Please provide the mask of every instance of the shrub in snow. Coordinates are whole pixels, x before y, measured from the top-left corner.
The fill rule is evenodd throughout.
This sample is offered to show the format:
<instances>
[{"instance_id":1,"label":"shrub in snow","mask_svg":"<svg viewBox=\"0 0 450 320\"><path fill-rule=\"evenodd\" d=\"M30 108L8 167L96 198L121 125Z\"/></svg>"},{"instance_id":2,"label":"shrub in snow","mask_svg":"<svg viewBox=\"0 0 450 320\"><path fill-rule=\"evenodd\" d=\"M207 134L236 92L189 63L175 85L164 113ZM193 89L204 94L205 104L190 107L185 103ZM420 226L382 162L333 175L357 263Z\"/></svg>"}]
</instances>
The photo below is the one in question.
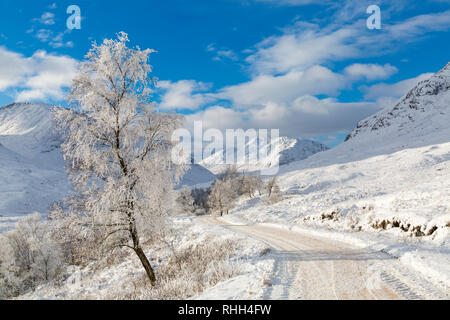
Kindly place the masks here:
<instances>
[{"instance_id":1,"label":"shrub in snow","mask_svg":"<svg viewBox=\"0 0 450 320\"><path fill-rule=\"evenodd\" d=\"M192 245L182 249L178 249L171 257L166 264L162 265L158 271L160 275L155 287L150 289L147 285L137 284L135 293L125 298L138 299L185 299L196 295L200 293L205 289L213 286L222 281L229 279L237 274L237 267L230 260L236 245L233 241L225 240L220 241L209 238L202 243L197 245Z\"/></svg>"},{"instance_id":2,"label":"shrub in snow","mask_svg":"<svg viewBox=\"0 0 450 320\"><path fill-rule=\"evenodd\" d=\"M51 238L51 234L48 223L41 221L40 214L33 214L19 221L14 229L1 236L0 247L0 296L7 297L16 296L28 290L33 289L38 285L53 280L59 276L63 268L61 251L57 243Z\"/></svg>"}]
</instances>

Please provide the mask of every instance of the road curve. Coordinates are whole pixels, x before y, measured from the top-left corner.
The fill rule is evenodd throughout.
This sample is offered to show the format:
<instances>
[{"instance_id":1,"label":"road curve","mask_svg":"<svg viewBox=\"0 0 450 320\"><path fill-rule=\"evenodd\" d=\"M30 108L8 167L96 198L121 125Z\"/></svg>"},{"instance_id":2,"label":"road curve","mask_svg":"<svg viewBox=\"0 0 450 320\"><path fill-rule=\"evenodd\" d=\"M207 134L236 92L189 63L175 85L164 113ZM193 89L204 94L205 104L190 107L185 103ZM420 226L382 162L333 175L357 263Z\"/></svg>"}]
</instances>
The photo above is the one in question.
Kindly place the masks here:
<instances>
[{"instance_id":1,"label":"road curve","mask_svg":"<svg viewBox=\"0 0 450 320\"><path fill-rule=\"evenodd\" d=\"M357 248L339 242L316 238L308 235L263 225L232 225L211 216L204 216L199 219L202 223L218 225L263 241L273 248L271 256L274 260L274 268L271 280L272 285L266 287L263 299L356 299L360 300L389 299L449 299L449 293L437 287L416 273L410 270L403 265L394 257L383 252Z\"/></svg>"}]
</instances>

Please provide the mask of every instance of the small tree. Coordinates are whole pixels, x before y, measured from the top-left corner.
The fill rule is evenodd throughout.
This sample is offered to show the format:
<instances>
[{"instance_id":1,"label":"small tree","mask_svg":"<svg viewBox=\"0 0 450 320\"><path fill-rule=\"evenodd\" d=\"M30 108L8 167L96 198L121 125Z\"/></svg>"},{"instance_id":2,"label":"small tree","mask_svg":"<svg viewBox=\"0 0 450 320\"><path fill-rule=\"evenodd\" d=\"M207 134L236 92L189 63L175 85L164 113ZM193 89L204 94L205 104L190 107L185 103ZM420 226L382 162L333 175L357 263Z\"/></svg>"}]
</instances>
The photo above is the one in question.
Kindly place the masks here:
<instances>
[{"instance_id":1,"label":"small tree","mask_svg":"<svg viewBox=\"0 0 450 320\"><path fill-rule=\"evenodd\" d=\"M261 197L262 193L263 181L261 175L257 174L251 174L247 175L243 175L242 180L242 193L247 195L250 198L254 198L256 191Z\"/></svg>"},{"instance_id":2,"label":"small tree","mask_svg":"<svg viewBox=\"0 0 450 320\"><path fill-rule=\"evenodd\" d=\"M228 214L229 210L233 207L238 195L237 194L235 188L232 183L232 180L217 180L211 188L211 192L208 199L208 205L211 209L211 210L219 212L222 217L224 213Z\"/></svg>"},{"instance_id":3,"label":"small tree","mask_svg":"<svg viewBox=\"0 0 450 320\"><path fill-rule=\"evenodd\" d=\"M173 212L176 196L173 186L181 171L174 167L170 157L171 151L170 139L173 131L182 125L182 119L179 115L156 113L150 96L154 82L150 78L151 68L148 63L149 55L153 50L132 49L127 47L128 37L126 33L120 32L116 40L104 40L101 45L94 44L74 79L69 99L74 109L60 109L55 111L55 118L65 137L62 149L69 166L69 174L76 192L75 200L70 202L70 212L88 217L89 223L83 227L100 236L103 244L109 252L113 248L129 248L135 252L144 267L151 285L155 284L156 279L154 271L142 247L142 242L154 240L165 225L165 218Z\"/></svg>"},{"instance_id":4,"label":"small tree","mask_svg":"<svg viewBox=\"0 0 450 320\"><path fill-rule=\"evenodd\" d=\"M177 202L179 206L182 213L192 213L195 211L194 204L194 199L192 196L192 192L190 188L186 186L183 186L181 190L179 191L179 195L177 199Z\"/></svg>"},{"instance_id":5,"label":"small tree","mask_svg":"<svg viewBox=\"0 0 450 320\"><path fill-rule=\"evenodd\" d=\"M240 175L237 169L236 165L231 165L227 166L225 171L217 176L218 180L233 180L239 178Z\"/></svg>"},{"instance_id":6,"label":"small tree","mask_svg":"<svg viewBox=\"0 0 450 320\"><path fill-rule=\"evenodd\" d=\"M209 211L208 200L211 190L210 186L207 188L196 188L192 190L192 196L194 200L194 205L195 213L198 215L206 214Z\"/></svg>"},{"instance_id":7,"label":"small tree","mask_svg":"<svg viewBox=\"0 0 450 320\"><path fill-rule=\"evenodd\" d=\"M277 183L277 176L273 176L273 177L269 179L266 183L266 190L268 194L268 199L269 203L275 203L281 200L282 198L281 192L280 188Z\"/></svg>"},{"instance_id":8,"label":"small tree","mask_svg":"<svg viewBox=\"0 0 450 320\"><path fill-rule=\"evenodd\" d=\"M269 197L271 196L274 189L277 185L277 176L273 175L270 179L268 179L265 185L265 188L268 194L268 198Z\"/></svg>"}]
</instances>

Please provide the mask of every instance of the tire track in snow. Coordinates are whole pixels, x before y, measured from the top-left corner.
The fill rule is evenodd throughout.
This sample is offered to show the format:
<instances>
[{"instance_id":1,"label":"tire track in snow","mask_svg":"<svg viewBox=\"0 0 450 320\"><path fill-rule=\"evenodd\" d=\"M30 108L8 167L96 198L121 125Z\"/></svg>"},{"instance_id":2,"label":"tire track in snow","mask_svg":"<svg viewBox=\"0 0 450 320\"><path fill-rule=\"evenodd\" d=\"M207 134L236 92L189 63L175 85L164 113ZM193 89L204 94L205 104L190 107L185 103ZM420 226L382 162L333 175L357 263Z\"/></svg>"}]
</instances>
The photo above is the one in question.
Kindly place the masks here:
<instances>
[{"instance_id":1,"label":"tire track in snow","mask_svg":"<svg viewBox=\"0 0 450 320\"><path fill-rule=\"evenodd\" d=\"M316 238L295 232L259 225L231 225L212 217L205 217L201 219L206 223L218 224L235 231L263 241L274 249L268 258L273 258L275 262L272 279L272 285L265 289L263 298L274 299L435 299L448 299L448 294L437 288L425 279L410 271L395 258L383 252L352 248L348 245Z\"/></svg>"}]
</instances>

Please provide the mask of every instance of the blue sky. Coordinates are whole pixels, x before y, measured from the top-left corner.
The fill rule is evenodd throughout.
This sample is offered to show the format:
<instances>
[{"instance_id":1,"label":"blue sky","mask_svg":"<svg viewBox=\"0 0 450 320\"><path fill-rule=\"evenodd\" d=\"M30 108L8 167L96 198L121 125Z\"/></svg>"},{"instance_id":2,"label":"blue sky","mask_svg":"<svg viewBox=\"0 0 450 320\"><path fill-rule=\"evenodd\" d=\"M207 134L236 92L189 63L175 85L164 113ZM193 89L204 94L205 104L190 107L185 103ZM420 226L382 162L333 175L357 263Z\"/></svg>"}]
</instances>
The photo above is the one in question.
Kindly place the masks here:
<instances>
[{"instance_id":1,"label":"blue sky","mask_svg":"<svg viewBox=\"0 0 450 320\"><path fill-rule=\"evenodd\" d=\"M383 1L240 0L158 1L39 1L3 0L0 4L0 105L16 101L41 101L66 105L64 100L76 62L82 60L92 41L100 42L105 38L113 38L118 31L128 32L132 45L158 50L151 58L154 74L160 81L157 98L162 110L180 112L187 115L188 125L195 120L203 120L205 127L228 128L279 128L284 135L316 138L332 146L338 144L359 120L393 103L418 81L439 70L450 60L450 1L444 0L411 3L405 0ZM66 29L67 7L72 4L79 5L82 15L81 30ZM381 30L370 30L366 27L367 7L373 3L381 7Z\"/></svg>"}]
</instances>

